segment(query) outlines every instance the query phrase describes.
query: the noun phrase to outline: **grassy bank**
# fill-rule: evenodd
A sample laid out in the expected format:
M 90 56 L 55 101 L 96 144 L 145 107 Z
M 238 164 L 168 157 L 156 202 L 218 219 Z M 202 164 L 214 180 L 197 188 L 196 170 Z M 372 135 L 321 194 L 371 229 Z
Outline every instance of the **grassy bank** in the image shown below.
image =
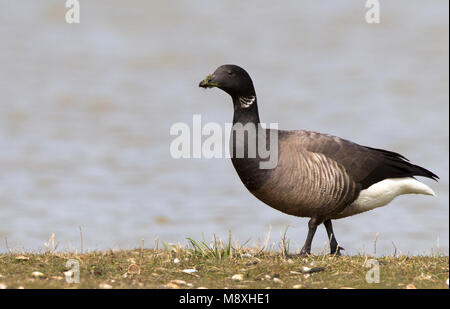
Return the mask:
M 158 250 L 150 249 L 92 252 L 83 254 L 67 253 L 45 253 L 41 254 L 9 253 L 0 255 L 0 288 L 262 288 L 386 288 L 400 289 L 409 288 L 448 288 L 449 264 L 449 256 L 379 257 L 374 260 L 369 256 L 346 256 L 336 257 L 325 255 L 303 257 L 293 256 L 286 256 L 285 252 L 262 252 L 255 249 L 234 249 L 228 246 L 212 247 L 193 241 L 190 249 L 173 246 Z M 379 283 L 366 283 L 367 271 L 371 279 L 376 280 L 374 273 L 379 266 Z M 77 268 L 79 268 L 79 283 L 66 283 L 66 276 L 72 280 L 76 279 Z

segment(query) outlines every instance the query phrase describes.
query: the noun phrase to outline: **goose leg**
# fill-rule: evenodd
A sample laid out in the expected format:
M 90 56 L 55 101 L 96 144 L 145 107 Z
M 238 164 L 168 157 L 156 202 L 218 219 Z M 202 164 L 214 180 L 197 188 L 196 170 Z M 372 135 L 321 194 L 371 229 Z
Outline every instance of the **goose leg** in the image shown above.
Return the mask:
M 320 223 L 317 219 L 313 218 L 312 217 L 308 223 L 308 227 L 309 229 L 306 240 L 303 247 L 300 252 L 300 255 L 306 255 L 311 253 L 311 246 L 314 235 L 316 231 L 317 227 Z
M 325 220 L 323 224 L 324 224 L 330 241 L 330 254 L 333 255 L 341 255 L 340 250 L 344 250 L 344 248 L 338 246 L 338 242 L 337 241 L 334 233 L 333 230 L 331 219 L 327 219 L 329 220 Z

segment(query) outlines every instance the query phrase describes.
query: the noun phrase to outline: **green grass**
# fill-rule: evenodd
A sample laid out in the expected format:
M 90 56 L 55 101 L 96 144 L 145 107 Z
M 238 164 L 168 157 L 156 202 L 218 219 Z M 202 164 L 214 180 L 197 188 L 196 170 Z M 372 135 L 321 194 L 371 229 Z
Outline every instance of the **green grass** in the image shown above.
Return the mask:
M 331 289 L 352 288 L 384 288 L 403 289 L 408 287 L 442 289 L 448 288 L 447 281 L 449 274 L 449 256 L 388 256 L 375 258 L 364 255 L 333 257 L 328 255 L 314 255 L 306 257 L 291 256 L 287 255 L 289 243 L 283 235 L 279 252 L 269 252 L 263 248 L 246 248 L 231 243 L 231 235 L 227 243 L 214 237 L 212 243 L 190 239 L 187 247 L 165 244 L 163 249 L 148 249 L 96 251 L 82 254 L 72 253 L 57 253 L 50 250 L 43 254 L 13 253 L 0 254 L 0 287 L 7 288 L 198 288 L 255 288 L 259 289 L 272 288 L 327 288 Z M 73 267 L 74 263 L 79 265 L 80 283 L 66 283 L 66 272 Z M 373 258 L 378 262 L 380 283 L 366 283 L 367 272 L 374 271 Z M 312 273 L 304 273 L 304 267 L 313 268 L 320 271 Z M 75 260 L 71 265 L 66 265 L 70 259 Z M 41 272 L 40 276 L 32 273 Z

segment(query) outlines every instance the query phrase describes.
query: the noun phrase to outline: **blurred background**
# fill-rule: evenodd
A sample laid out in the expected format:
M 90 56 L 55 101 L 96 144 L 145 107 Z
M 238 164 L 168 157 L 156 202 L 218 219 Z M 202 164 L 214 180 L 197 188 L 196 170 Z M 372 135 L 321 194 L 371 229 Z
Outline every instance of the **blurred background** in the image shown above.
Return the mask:
M 335 222 L 335 232 L 347 255 L 372 251 L 377 232 L 377 254 L 392 254 L 396 245 L 398 253 L 413 254 L 448 253 L 449 217 L 449 83 L 448 1 L 381 1 L 380 24 L 367 24 L 365 1 L 241 1 L 81 1 L 81 24 L 66 24 L 65 0 L 0 0 L 0 229 L 0 253 L 8 249 L 43 250 L 45 242 L 53 232 L 61 250 L 80 250 L 79 226 L 83 232 L 84 249 L 133 248 L 140 246 L 143 238 L 147 247 L 153 247 L 155 237 L 166 242 L 186 244 L 186 237 L 210 240 L 214 234 L 227 240 L 229 229 L 237 242 L 254 245 L 263 240 L 271 225 L 271 242 L 277 242 L 287 225 L 291 252 L 300 249 L 306 236 L 308 219 L 289 216 L 268 207 L 248 193 L 236 175 L 229 159 L 172 159 L 168 148 L 174 137 L 169 135 L 170 126 L 177 122 L 192 123 L 192 114 L 202 114 L 202 122 L 232 122 L 232 106 L 228 95 L 218 90 L 204 91 L 198 87 L 198 82 L 222 64 L 231 63 L 244 67 L 252 76 L 258 96 L 261 121 L 278 122 L 281 129 L 308 129 L 335 135 L 366 145 L 400 152 L 416 164 L 426 167 L 440 176 L 440 183 L 424 179 L 438 196 L 400 196 L 386 207 Z M 313 244 L 313 252 L 321 253 L 327 240 L 325 229 L 320 227 Z

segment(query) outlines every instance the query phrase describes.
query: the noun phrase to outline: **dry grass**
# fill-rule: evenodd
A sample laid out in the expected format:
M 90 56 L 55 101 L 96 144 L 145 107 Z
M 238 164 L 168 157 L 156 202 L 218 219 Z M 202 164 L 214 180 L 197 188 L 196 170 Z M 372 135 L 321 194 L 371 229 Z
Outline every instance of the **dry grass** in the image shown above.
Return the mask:
M 302 257 L 288 255 L 288 241 L 283 236 L 280 247 L 280 252 L 268 252 L 265 245 L 261 248 L 246 248 L 231 243 L 231 235 L 227 242 L 214 238 L 212 243 L 190 239 L 189 246 L 163 244 L 164 249 L 144 249 L 111 251 L 80 253 L 59 253 L 51 249 L 56 247 L 51 238 L 47 252 L 42 254 L 16 253 L 0 254 L 0 288 L 163 288 L 262 288 L 395 288 L 448 288 L 449 261 L 448 256 L 424 256 L 376 257 L 379 269 L 379 283 L 366 283 L 366 274 L 375 268 L 372 258 L 364 255 L 335 257 L 324 254 Z M 80 283 L 68 283 L 65 279 L 74 280 L 72 269 L 78 265 Z

